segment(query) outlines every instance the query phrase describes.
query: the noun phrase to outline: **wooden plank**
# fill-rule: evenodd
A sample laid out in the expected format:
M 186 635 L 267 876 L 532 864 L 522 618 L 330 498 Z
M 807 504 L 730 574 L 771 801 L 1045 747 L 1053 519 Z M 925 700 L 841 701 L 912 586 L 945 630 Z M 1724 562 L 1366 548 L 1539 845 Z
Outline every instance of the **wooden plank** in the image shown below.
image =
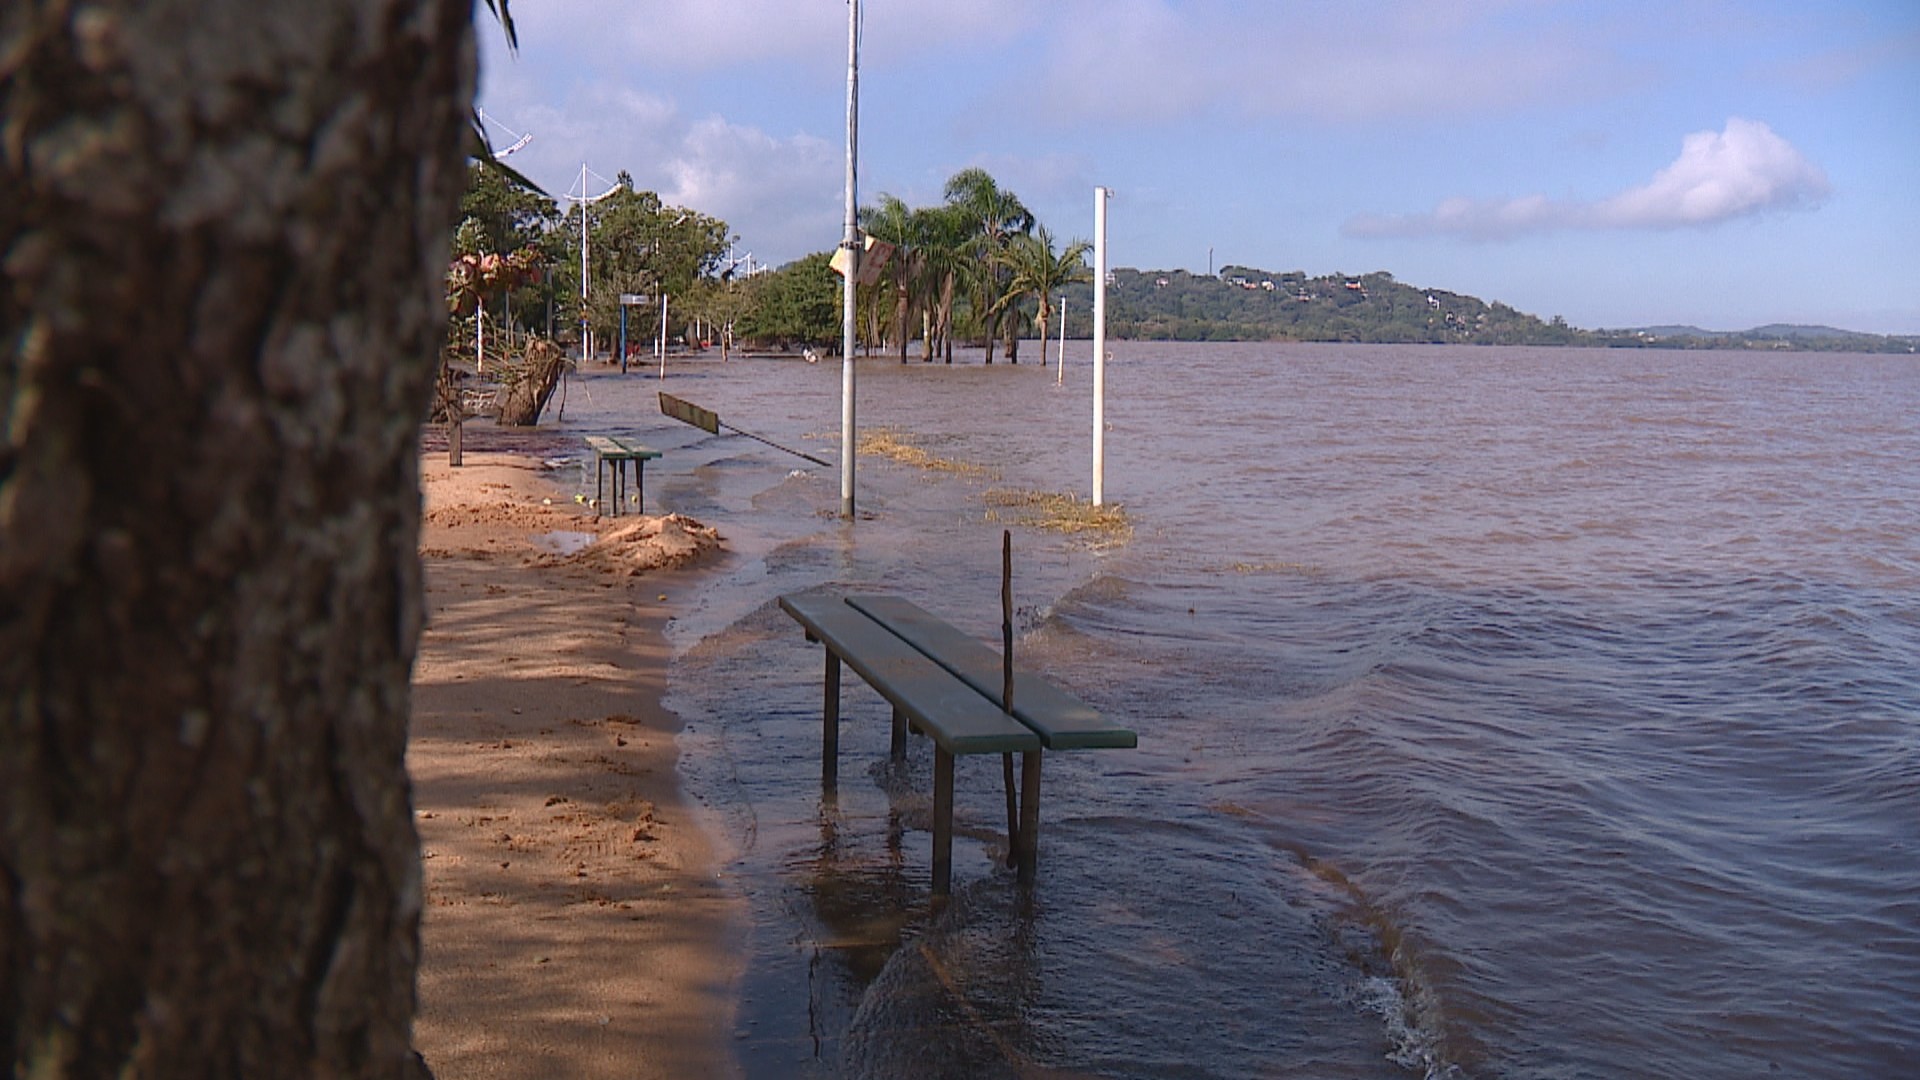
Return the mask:
M 660 458 L 664 455 L 662 451 L 652 448 L 629 437 L 621 436 L 613 436 L 608 439 L 619 446 L 629 460 L 644 461 Z
M 820 591 L 782 596 L 778 603 L 814 637 L 821 641 L 897 709 L 932 738 L 945 751 L 954 755 L 1039 750 L 1042 740 L 1026 726 L 1015 721 L 944 668 L 870 618 L 848 606 L 838 594 Z
M 973 688 L 997 708 L 1001 703 L 1004 674 L 1000 654 L 902 597 L 873 595 L 847 596 L 846 604 L 862 612 Z M 1014 716 L 1039 734 L 1048 749 L 1134 748 L 1137 744 L 1137 733 L 1106 721 L 1095 709 L 1031 672 L 1014 672 Z

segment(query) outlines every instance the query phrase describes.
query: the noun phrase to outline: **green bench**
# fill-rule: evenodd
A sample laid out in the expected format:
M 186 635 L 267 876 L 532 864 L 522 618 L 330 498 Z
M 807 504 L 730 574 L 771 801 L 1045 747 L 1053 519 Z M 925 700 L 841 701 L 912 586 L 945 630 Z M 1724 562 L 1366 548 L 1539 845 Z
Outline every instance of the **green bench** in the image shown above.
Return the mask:
M 997 709 L 1002 706 L 1004 670 L 1000 654 L 904 598 L 878 595 L 848 595 L 846 603 L 878 622 L 988 699 Z M 1014 717 L 1039 735 L 1046 750 L 1136 748 L 1137 733 L 1104 720 L 1096 710 L 1033 673 L 1014 670 Z
M 625 465 L 630 461 L 636 466 L 636 508 L 644 509 L 644 472 L 646 461 L 663 456 L 661 452 L 631 439 L 617 436 L 596 435 L 586 437 L 585 442 L 595 455 L 596 487 L 595 508 L 604 514 L 606 505 L 603 494 L 603 483 L 606 467 L 612 465 L 612 486 L 614 496 L 612 515 L 618 516 L 624 507 Z
M 935 744 L 932 886 L 935 896 L 950 893 L 954 760 L 961 755 L 1001 754 L 1008 813 L 1009 858 L 1023 883 L 1032 881 L 1037 863 L 1041 763 L 1043 749 L 1134 747 L 1135 733 L 1103 721 L 1090 707 L 1029 672 L 1015 672 L 1014 711 L 1010 717 L 1001 707 L 1002 664 L 999 655 L 906 600 L 875 596 L 848 597 L 830 589 L 781 596 L 779 605 L 804 628 L 807 638 L 826 646 L 823 712 L 823 783 L 830 789 L 836 784 L 841 664 L 851 667 L 893 707 L 892 755 L 903 758 L 908 730 L 927 735 Z M 1022 754 L 1021 778 L 1015 797 L 1013 754 Z

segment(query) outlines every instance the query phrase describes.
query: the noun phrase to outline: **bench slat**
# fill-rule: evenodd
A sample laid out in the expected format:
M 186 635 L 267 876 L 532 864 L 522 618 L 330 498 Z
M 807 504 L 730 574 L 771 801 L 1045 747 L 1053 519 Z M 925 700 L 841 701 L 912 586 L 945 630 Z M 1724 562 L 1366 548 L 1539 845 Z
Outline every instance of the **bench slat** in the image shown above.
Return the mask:
M 780 597 L 779 605 L 814 637 L 825 643 L 890 703 L 929 734 L 945 750 L 954 755 L 1033 751 L 1041 748 L 1041 740 L 1030 728 L 1010 718 L 968 685 L 871 618 L 849 607 L 836 593 L 802 593 Z
M 585 441 L 595 454 L 603 459 L 644 461 L 662 457 L 662 452 L 630 438 L 614 436 L 595 435 L 585 437 Z
M 1001 655 L 909 601 L 895 596 L 858 595 L 846 597 L 846 602 L 961 679 L 995 706 L 1000 705 L 1004 675 Z M 1014 715 L 1038 733 L 1048 749 L 1136 748 L 1137 733 L 1106 721 L 1090 706 L 1034 674 L 1015 670 Z
M 631 438 L 622 436 L 611 437 L 611 441 L 620 447 L 630 459 L 642 461 L 656 459 L 662 456 L 662 451 L 650 447 Z

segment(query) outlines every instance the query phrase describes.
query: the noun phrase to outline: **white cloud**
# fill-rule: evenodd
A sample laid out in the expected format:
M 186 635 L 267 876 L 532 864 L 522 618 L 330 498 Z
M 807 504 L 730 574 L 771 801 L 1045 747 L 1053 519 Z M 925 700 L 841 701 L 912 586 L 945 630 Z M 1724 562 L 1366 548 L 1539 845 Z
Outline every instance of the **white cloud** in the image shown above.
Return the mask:
M 1608 199 L 1594 208 L 1595 223 L 1603 227 L 1666 227 L 1709 224 L 1762 212 L 1818 205 L 1832 190 L 1822 170 L 1762 122 L 1730 118 L 1723 132 L 1698 132 L 1685 137 L 1680 157 L 1646 184 Z
M 1597 201 L 1552 200 L 1540 195 L 1494 200 L 1446 199 L 1429 213 L 1405 215 L 1363 215 L 1350 219 L 1341 230 L 1347 235 L 1362 237 L 1408 237 L 1451 235 L 1475 239 L 1508 239 L 1519 235 L 1565 229 L 1661 229 L 1708 225 L 1769 212 L 1814 208 L 1832 191 L 1823 171 L 1764 123 L 1731 117 L 1724 130 L 1687 134 L 1679 157 L 1644 184 Z
M 509 162 L 555 196 L 570 191 L 578 195 L 582 162 L 593 170 L 587 194 L 597 194 L 619 170 L 630 172 L 638 189 L 657 191 L 665 201 L 723 219 L 740 238 L 742 252 L 751 250 L 763 261 L 777 263 L 831 247 L 839 236 L 844 149 L 807 133 L 781 137 L 716 116 L 689 117 L 673 99 L 610 84 L 575 85 L 562 100 L 546 102 L 517 80 L 500 80 L 487 102 L 488 115 L 512 116 L 516 128 L 534 133 L 532 141 Z
M 1000 95 L 1008 102 L 1027 95 L 1049 102 L 1053 121 L 1067 128 L 1085 122 L 1167 123 L 1206 112 L 1336 123 L 1434 117 L 1485 110 L 1508 110 L 1591 96 L 1601 87 L 1616 90 L 1645 76 L 1606 47 L 1612 29 L 1601 19 L 1578 28 L 1542 21 L 1531 5 L 1398 0 L 1363 5 L 1252 5 L 1209 0 L 1073 0 L 1070 16 L 1050 21 L 1042 92 L 1014 84 Z

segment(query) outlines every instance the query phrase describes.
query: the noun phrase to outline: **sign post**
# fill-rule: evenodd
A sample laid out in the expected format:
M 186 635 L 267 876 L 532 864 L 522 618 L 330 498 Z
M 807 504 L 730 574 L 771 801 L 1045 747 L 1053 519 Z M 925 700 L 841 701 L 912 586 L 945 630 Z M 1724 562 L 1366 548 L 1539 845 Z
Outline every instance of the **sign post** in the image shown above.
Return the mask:
M 844 215 L 842 250 L 850 261 L 843 282 L 842 341 L 843 366 L 842 389 L 841 516 L 851 522 L 855 514 L 855 471 L 856 451 L 855 362 L 857 286 L 856 277 L 859 261 L 857 217 L 858 54 L 860 13 L 860 0 L 849 0 L 847 107 L 847 134 Z
M 645 306 L 650 302 L 650 298 L 645 294 L 624 293 L 619 295 L 620 319 L 620 367 L 623 374 L 628 373 L 628 309 L 632 307 Z
M 1104 380 L 1107 256 L 1106 251 L 1107 229 L 1107 204 L 1110 194 L 1106 187 L 1095 187 L 1095 258 L 1093 292 L 1093 453 L 1092 502 L 1095 506 L 1103 505 L 1104 471 Z

